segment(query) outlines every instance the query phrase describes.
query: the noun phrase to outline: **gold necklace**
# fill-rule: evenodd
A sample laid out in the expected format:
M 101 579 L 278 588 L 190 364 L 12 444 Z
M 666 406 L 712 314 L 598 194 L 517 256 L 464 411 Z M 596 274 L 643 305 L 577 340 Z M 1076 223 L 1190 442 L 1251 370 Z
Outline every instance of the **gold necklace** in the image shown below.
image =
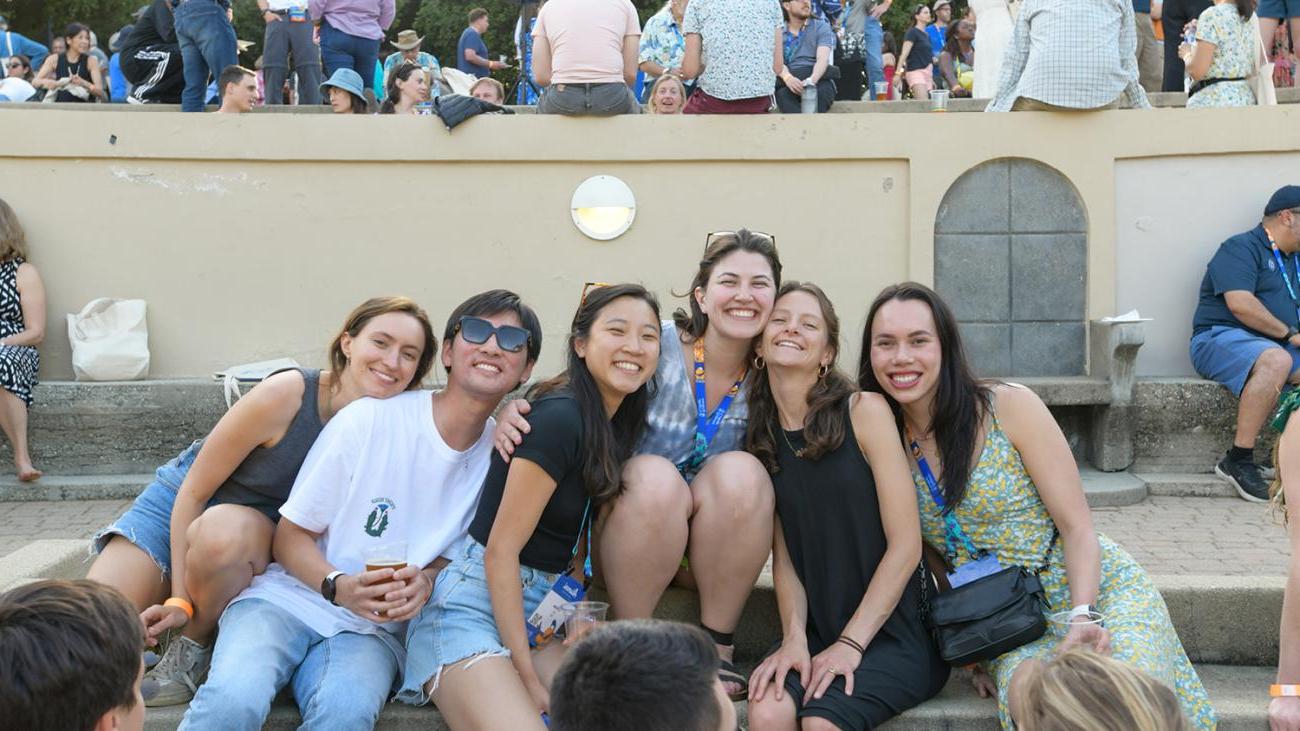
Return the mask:
M 807 449 L 806 445 L 802 448 L 795 448 L 789 439 L 785 429 L 781 426 L 780 431 L 787 445 L 797 458 L 802 458 Z

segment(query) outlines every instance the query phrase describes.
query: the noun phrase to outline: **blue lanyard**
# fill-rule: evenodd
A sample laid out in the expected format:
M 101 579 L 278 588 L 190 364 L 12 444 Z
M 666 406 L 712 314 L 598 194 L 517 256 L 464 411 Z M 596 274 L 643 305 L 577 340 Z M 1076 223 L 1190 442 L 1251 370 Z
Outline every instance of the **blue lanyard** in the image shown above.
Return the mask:
M 691 456 L 678 466 L 679 472 L 684 473 L 698 468 L 704 461 L 709 446 L 716 435 L 727 412 L 734 399 L 738 394 L 745 375 L 744 370 L 710 416 L 707 411 L 707 403 L 703 337 L 696 340 L 694 350 L 695 359 L 694 366 L 694 389 L 697 415 L 693 449 Z
M 1272 244 L 1271 249 L 1272 253 L 1282 279 L 1290 297 L 1297 310 L 1297 318 L 1300 319 L 1300 298 L 1297 297 L 1296 291 L 1288 277 L 1284 261 L 1276 244 Z M 1295 270 L 1296 286 L 1300 286 L 1300 259 L 1297 259 L 1294 266 Z
M 568 574 L 574 569 L 573 563 L 585 537 L 587 548 L 587 554 L 583 565 L 584 587 L 589 586 L 592 575 L 591 550 L 590 534 L 586 529 L 592 500 L 587 500 L 579 530 L 578 537 L 572 552 L 570 562 L 564 573 Z
M 913 456 L 928 488 L 933 501 L 939 509 L 945 524 L 945 539 L 947 554 L 950 560 L 956 555 L 955 543 L 959 541 L 972 559 L 977 559 L 984 553 L 977 549 L 973 543 L 960 526 L 952 512 L 944 513 L 945 501 L 937 480 L 927 461 L 923 455 L 917 442 L 912 436 L 909 428 L 908 435 Z

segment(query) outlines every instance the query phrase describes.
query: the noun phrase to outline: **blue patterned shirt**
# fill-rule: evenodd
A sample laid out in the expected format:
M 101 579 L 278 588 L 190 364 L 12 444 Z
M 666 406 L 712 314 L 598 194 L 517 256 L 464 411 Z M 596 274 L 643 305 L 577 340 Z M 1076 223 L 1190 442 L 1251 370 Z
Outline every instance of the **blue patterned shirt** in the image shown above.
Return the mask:
M 656 373 L 650 387 L 646 430 L 636 450 L 636 454 L 652 454 L 664 457 L 676 465 L 686 462 L 693 454 L 696 425 L 696 410 L 693 378 L 687 372 L 679 333 L 673 321 L 664 321 L 662 325 L 660 354 Z M 720 453 L 743 449 L 748 417 L 746 381 L 736 396 L 706 452 L 705 461 Z M 686 475 L 688 480 L 694 477 L 694 472 Z
M 652 62 L 666 69 L 679 68 L 682 64 L 685 51 L 685 41 L 681 30 L 672 15 L 670 8 L 666 6 L 656 13 L 646 22 L 640 41 L 638 63 Z
M 775 88 L 776 74 L 773 68 L 777 29 L 785 24 L 777 0 L 690 0 L 684 17 L 682 33 L 701 35 L 704 69 L 697 80 L 699 89 L 718 99 L 729 101 L 770 96 Z

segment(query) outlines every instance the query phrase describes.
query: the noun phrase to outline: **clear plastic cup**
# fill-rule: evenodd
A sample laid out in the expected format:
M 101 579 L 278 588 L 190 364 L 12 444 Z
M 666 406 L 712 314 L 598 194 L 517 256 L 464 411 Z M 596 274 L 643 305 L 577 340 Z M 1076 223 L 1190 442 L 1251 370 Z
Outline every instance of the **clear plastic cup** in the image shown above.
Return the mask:
M 889 83 L 886 81 L 878 81 L 873 83 L 875 100 L 880 101 L 887 100 L 889 95 Z
M 936 112 L 946 112 L 948 101 L 950 94 L 949 90 L 943 89 L 934 89 L 929 92 L 932 105 L 931 111 Z
M 605 621 L 609 606 L 607 602 L 591 601 L 581 601 L 570 604 L 573 610 L 566 622 L 566 642 L 571 644 L 578 641 L 600 623 Z
M 403 542 L 390 542 L 367 547 L 363 551 L 363 558 L 366 571 L 372 571 L 384 568 L 390 568 L 395 571 L 404 568 L 407 564 L 407 544 Z
M 1063 639 L 1075 625 L 1090 625 L 1099 626 L 1103 624 L 1105 618 L 1101 613 L 1093 611 L 1072 616 L 1072 610 L 1066 610 L 1049 615 L 1049 627 L 1054 636 Z

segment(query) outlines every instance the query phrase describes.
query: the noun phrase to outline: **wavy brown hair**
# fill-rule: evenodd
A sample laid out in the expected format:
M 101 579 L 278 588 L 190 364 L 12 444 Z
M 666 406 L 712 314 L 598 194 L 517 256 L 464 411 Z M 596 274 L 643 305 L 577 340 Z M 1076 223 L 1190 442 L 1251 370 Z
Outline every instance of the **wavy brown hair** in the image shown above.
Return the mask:
M 25 231 L 18 219 L 17 214 L 4 200 L 0 198 L 0 261 L 6 261 L 17 258 L 26 259 L 28 255 Z
M 420 306 L 409 298 L 401 296 L 374 297 L 362 303 L 349 314 L 342 328 L 329 345 L 329 364 L 333 375 L 332 388 L 337 389 L 342 375 L 348 363 L 348 357 L 343 353 L 342 342 L 344 334 L 355 339 L 368 323 L 376 317 L 393 312 L 404 313 L 416 319 L 425 337 L 425 344 L 418 359 L 416 369 L 405 390 L 418 390 L 431 368 L 438 349 L 438 342 L 435 336 L 428 316 Z
M 850 397 L 856 390 L 851 380 L 833 365 L 839 351 L 840 322 L 832 303 L 821 288 L 811 283 L 789 281 L 779 289 L 776 301 L 791 293 L 802 292 L 810 295 L 818 301 L 826 328 L 827 341 L 833 355 L 832 362 L 824 377 L 819 378 L 807 395 L 808 412 L 804 427 L 805 448 L 801 457 L 816 460 L 840 447 L 846 435 L 844 415 Z M 754 377 L 748 397 L 749 417 L 747 432 L 747 448 L 772 474 L 779 471 L 775 431 L 782 429 L 770 382 L 771 372 Z
M 703 313 L 694 295 L 695 289 L 706 289 L 713 270 L 722 259 L 737 251 L 757 253 L 767 259 L 772 271 L 773 286 L 780 287 L 782 266 L 773 239 L 766 235 L 757 234 L 743 228 L 731 233 L 717 235 L 706 247 L 695 276 L 686 295 L 673 294 L 688 297 L 689 311 L 680 307 L 672 315 L 682 341 L 697 339 L 703 335 L 708 325 L 708 317 Z

